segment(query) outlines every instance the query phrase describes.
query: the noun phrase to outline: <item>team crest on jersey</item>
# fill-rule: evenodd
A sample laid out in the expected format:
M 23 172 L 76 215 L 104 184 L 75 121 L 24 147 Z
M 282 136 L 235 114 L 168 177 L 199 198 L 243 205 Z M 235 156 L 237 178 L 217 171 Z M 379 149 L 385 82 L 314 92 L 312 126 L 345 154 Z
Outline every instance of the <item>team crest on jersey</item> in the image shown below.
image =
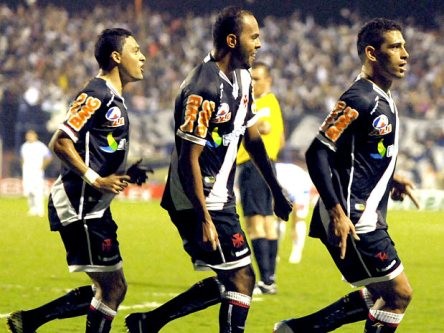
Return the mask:
M 392 124 L 389 124 L 389 121 L 386 115 L 381 115 L 379 116 L 373 120 L 372 125 L 374 129 L 373 129 L 369 135 L 374 136 L 386 135 L 387 134 L 391 132 L 392 132 Z
M 106 146 L 100 146 L 100 149 L 105 152 L 108 153 L 113 153 L 117 151 L 118 150 L 125 150 L 126 146 L 126 139 L 119 140 L 121 141 L 119 142 L 118 143 L 110 132 L 107 136 L 107 141 L 108 145 Z
M 226 103 L 222 103 L 218 109 L 214 119 L 213 122 L 214 123 L 224 123 L 230 120 L 232 115 L 232 114 L 230 111 L 229 105 Z
M 107 111 L 105 117 L 108 121 L 105 125 L 107 127 L 119 127 L 124 125 L 125 124 L 125 120 L 120 109 L 116 106 L 114 106 Z

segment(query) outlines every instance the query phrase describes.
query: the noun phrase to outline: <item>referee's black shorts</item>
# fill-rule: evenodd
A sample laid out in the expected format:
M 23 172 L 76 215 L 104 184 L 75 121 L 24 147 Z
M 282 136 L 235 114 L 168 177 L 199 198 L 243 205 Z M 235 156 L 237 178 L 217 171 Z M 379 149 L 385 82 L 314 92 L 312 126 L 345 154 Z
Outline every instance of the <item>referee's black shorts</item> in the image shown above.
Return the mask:
M 241 203 L 244 216 L 253 216 L 255 215 L 270 216 L 274 214 L 273 209 L 273 201 L 272 194 L 267 184 L 255 165 L 250 161 L 240 164 L 238 167 L 239 174 L 238 179 L 238 183 Z

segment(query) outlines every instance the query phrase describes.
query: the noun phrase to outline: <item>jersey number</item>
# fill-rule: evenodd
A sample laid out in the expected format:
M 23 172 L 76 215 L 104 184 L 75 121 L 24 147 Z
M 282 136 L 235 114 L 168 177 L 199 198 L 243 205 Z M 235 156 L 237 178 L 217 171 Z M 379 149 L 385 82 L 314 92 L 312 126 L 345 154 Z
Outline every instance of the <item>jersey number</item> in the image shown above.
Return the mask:
M 333 142 L 336 142 L 345 129 L 356 119 L 359 115 L 358 111 L 352 108 L 347 106 L 345 102 L 339 100 L 336 105 L 325 120 L 319 129 L 325 134 L 325 136 Z
M 208 130 L 209 123 L 211 116 L 215 109 L 215 102 L 206 100 L 204 101 L 202 97 L 197 95 L 190 95 L 187 99 L 185 111 L 184 123 L 180 126 L 180 130 L 187 133 L 194 133 L 197 137 L 205 138 L 207 134 Z M 201 111 L 198 110 L 201 105 Z M 197 119 L 197 127 L 195 125 Z

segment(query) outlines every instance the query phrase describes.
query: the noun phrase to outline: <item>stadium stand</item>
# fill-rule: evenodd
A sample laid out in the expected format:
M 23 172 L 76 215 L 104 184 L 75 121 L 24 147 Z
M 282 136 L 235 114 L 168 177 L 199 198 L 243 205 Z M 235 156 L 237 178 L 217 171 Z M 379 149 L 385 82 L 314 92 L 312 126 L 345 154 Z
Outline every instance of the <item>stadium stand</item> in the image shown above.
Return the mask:
M 132 137 L 131 154 L 166 162 L 173 140 L 171 120 L 174 96 L 185 74 L 211 49 L 209 34 L 213 15 L 183 15 L 177 17 L 168 12 L 155 10 L 145 6 L 135 16 L 133 5 L 98 5 L 92 8 L 78 8 L 74 11 L 61 6 L 39 4 L 11 6 L 3 2 L 0 6 L 0 132 L 3 143 L 3 164 L 2 177 L 17 176 L 15 157 L 26 130 L 31 127 L 37 130 L 42 139 L 47 141 L 64 115 L 69 99 L 92 73 L 98 69 L 91 55 L 95 35 L 110 24 L 131 29 L 137 35 L 147 57 L 143 84 L 133 85 L 125 97 L 131 109 Z M 314 134 L 320 121 L 324 117 L 348 82 L 355 76 L 358 60 L 354 55 L 356 30 L 365 18 L 353 11 L 341 10 L 339 20 L 319 23 L 311 15 L 302 15 L 300 11 L 289 12 L 286 17 L 264 16 L 262 20 L 262 48 L 258 57 L 273 66 L 274 88 L 281 101 L 285 119 L 289 154 L 300 154 L 306 147 L 307 139 Z M 395 89 L 398 108 L 404 118 L 405 141 L 401 144 L 400 168 L 422 188 L 444 188 L 444 66 L 441 58 L 444 53 L 444 20 L 436 20 L 439 24 L 431 28 L 424 28 L 405 18 L 406 28 L 405 35 L 408 42 L 411 61 L 408 77 Z

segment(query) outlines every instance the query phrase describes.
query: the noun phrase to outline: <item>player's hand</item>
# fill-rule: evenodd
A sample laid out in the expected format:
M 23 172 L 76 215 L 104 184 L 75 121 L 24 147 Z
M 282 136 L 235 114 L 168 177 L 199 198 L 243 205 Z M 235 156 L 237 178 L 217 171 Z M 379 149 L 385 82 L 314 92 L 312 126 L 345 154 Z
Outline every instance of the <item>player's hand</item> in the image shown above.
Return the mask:
M 132 164 L 128 169 L 126 174 L 130 177 L 129 183 L 134 183 L 140 186 L 144 183 L 145 183 L 148 178 L 147 172 L 148 173 L 152 173 L 154 172 L 150 167 L 146 166 L 141 166 L 142 159 L 139 159 L 136 163 Z
M 218 233 L 214 224 L 211 219 L 205 219 L 207 220 L 202 223 L 202 238 L 203 248 L 206 249 L 213 251 L 216 251 L 218 247 L 219 241 L 218 237 Z
M 398 175 L 394 175 L 393 180 L 393 184 L 390 195 L 393 201 L 403 201 L 406 195 L 412 200 L 417 209 L 420 209 L 420 205 L 419 202 L 414 194 L 413 189 L 414 191 L 414 186 L 413 182 L 406 178 Z
M 293 208 L 292 204 L 283 193 L 282 190 L 274 194 L 274 212 L 276 216 L 282 220 L 287 221 L 288 221 L 289 217 L 289 215 L 291 212 Z
M 100 177 L 91 185 L 96 189 L 104 193 L 110 192 L 112 193 L 117 194 L 124 190 L 128 185 L 129 180 L 130 182 L 130 177 L 127 175 L 121 175 L 113 174 L 106 177 Z
M 340 258 L 344 260 L 347 246 L 347 239 L 350 234 L 354 239 L 360 241 L 359 237 L 356 232 L 354 224 L 351 221 L 345 214 L 341 206 L 338 204 L 329 210 L 330 220 L 330 228 L 328 237 L 330 243 L 339 247 L 340 249 Z

